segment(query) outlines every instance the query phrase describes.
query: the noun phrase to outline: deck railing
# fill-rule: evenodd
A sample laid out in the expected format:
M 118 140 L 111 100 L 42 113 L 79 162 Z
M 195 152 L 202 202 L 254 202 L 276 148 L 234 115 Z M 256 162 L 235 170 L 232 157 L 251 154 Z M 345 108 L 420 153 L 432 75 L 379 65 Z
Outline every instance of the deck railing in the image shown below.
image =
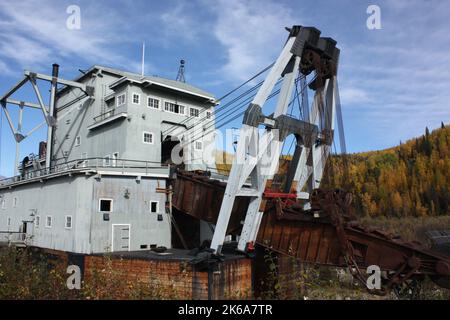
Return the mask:
M 87 158 L 68 161 L 64 158 L 57 159 L 53 161 L 53 166 L 50 168 L 39 168 L 32 170 L 29 169 L 19 175 L 0 180 L 0 187 L 12 184 L 19 182 L 65 172 L 79 170 L 86 170 L 90 169 L 95 170 L 110 170 L 124 173 L 129 171 L 149 174 L 159 169 L 168 169 L 169 165 L 164 165 L 159 162 L 108 158 L 102 158 L 97 157 L 93 158 Z
M 123 113 L 127 111 L 127 106 L 126 104 L 118 107 L 116 107 L 108 108 L 108 111 L 96 116 L 93 119 L 95 124 L 96 123 L 97 123 L 110 118 L 121 113 Z
M 0 231 L 0 244 L 11 246 L 25 246 L 31 244 L 32 236 L 28 234 L 23 232 L 5 231 Z

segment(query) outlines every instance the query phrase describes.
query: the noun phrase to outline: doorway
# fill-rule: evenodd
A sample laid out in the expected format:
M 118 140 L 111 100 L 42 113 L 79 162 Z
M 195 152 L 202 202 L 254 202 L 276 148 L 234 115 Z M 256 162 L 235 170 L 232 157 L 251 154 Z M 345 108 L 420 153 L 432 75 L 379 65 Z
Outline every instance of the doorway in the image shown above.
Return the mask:
M 117 251 L 130 251 L 130 224 L 113 224 L 112 227 L 112 243 L 111 250 L 112 252 Z
M 172 154 L 172 150 L 178 145 L 180 144 L 180 140 L 176 137 L 168 136 L 162 141 L 161 146 L 161 164 L 173 164 Z M 182 149 L 179 153 L 179 157 L 182 158 L 183 156 L 183 151 Z

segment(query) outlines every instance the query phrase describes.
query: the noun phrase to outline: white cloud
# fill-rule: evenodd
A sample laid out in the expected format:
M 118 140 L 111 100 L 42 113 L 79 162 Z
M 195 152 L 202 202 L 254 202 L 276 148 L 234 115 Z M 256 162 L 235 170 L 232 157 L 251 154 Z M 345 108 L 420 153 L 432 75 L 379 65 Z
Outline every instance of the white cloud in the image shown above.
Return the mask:
M 256 1 L 232 0 L 234 1 L 220 0 L 210 6 L 210 10 L 217 16 L 217 21 L 215 22 L 212 30 L 215 36 L 225 48 L 228 59 L 222 70 L 227 78 L 240 81 L 247 79 L 260 70 L 275 60 L 281 50 L 287 35 L 284 27 L 293 25 L 295 21 L 290 10 L 283 5 L 278 3 L 265 0 Z
M 187 8 L 186 3 L 181 2 L 174 7 L 168 10 L 161 14 L 160 19 L 165 27 L 161 32 L 170 37 L 174 37 L 178 38 L 178 41 L 183 40 L 194 41 L 198 37 L 202 30 L 199 26 L 198 21 L 194 19 L 192 15 L 187 14 Z
M 11 33 L 7 34 L 0 34 L 0 55 L 17 61 L 25 68 L 35 65 L 35 61 L 48 61 L 51 55 L 51 49 L 48 47 L 37 41 L 31 40 L 16 34 Z
M 358 88 L 352 87 L 346 87 L 342 89 L 340 89 L 340 99 L 342 104 L 345 105 L 349 105 L 366 103 L 370 101 L 368 93 L 364 90 Z
M 0 60 L 0 73 L 4 75 L 9 75 L 13 74 L 13 72 L 9 66 L 7 64 Z
M 69 16 L 66 12 L 66 6 L 60 4 L 56 5 L 45 1 L 36 2 L 30 1 L 1 1 L 0 10 L 6 18 L 2 23 L 2 31 L 0 36 L 3 41 L 2 49 L 0 54 L 4 57 L 16 62 L 23 67 L 34 67 L 51 63 L 50 59 L 77 57 L 85 60 L 96 61 L 108 64 L 124 65 L 128 62 L 126 58 L 108 49 L 112 44 L 127 40 L 119 35 L 122 33 L 116 33 L 112 27 L 116 20 L 113 13 L 106 13 L 103 9 L 101 19 L 97 13 L 93 17 L 95 6 L 90 4 L 81 6 L 81 30 L 71 30 L 66 27 L 66 21 Z

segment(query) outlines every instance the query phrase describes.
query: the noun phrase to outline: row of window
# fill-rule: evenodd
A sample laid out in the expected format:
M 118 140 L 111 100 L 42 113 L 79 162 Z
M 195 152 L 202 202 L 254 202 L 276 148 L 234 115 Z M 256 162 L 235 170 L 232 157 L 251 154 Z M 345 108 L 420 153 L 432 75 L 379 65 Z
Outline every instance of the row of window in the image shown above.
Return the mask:
M 117 161 L 119 158 L 119 154 L 120 153 L 116 152 L 111 155 L 107 155 L 103 157 L 103 166 L 107 167 L 112 166 L 114 166 L 113 167 L 117 165 Z M 153 145 L 154 143 L 154 133 L 145 131 L 144 130 L 142 138 L 142 142 L 145 144 L 149 144 Z M 195 142 L 194 146 L 195 150 L 202 150 L 203 146 L 202 141 L 195 141 Z M 83 159 L 87 159 L 87 153 L 83 153 L 81 158 Z M 76 146 L 80 146 L 79 138 L 78 136 Z M 85 166 L 87 165 L 86 160 L 85 162 L 81 164 L 81 166 Z M 2 202 L 2 206 L 3 208 L 3 204 Z
M 102 198 L 100 199 L 99 200 L 99 212 L 104 213 L 112 213 L 113 211 L 113 199 Z M 159 201 L 150 201 L 150 213 L 159 213 Z
M 0 205 L 1 209 L 5 210 L 6 208 L 6 199 L 2 198 L 0 201 Z M 18 202 L 18 198 L 16 197 L 14 197 L 12 202 L 12 206 L 13 208 L 17 207 Z
M 99 200 L 99 212 L 103 212 L 105 213 L 109 212 L 113 212 L 113 199 L 109 199 L 103 198 Z M 153 213 L 158 213 L 159 211 L 159 201 L 151 201 L 150 204 L 150 212 Z M 2 209 L 6 209 L 6 203 L 5 199 L 1 199 Z M 15 208 L 17 205 L 17 197 L 13 197 L 14 201 L 13 202 Z M 39 216 L 36 216 L 36 226 L 40 225 L 39 224 Z M 67 217 L 65 218 L 70 217 L 70 227 L 72 219 L 71 216 L 65 216 Z M 46 216 L 50 218 L 50 225 L 51 227 L 51 216 Z M 46 219 L 46 224 L 47 222 L 47 218 Z M 67 223 L 67 218 L 66 221 Z
M 47 228 L 51 228 L 53 224 L 53 217 L 50 215 L 46 215 L 48 216 L 45 216 L 44 226 Z M 64 224 L 66 229 L 72 229 L 72 216 L 68 215 L 67 215 L 65 217 L 65 224 Z M 37 228 L 39 228 L 41 224 L 41 218 L 38 214 L 36 217 L 35 215 L 35 221 L 34 221 L 36 229 Z
M 178 104 L 169 102 L 164 102 L 164 111 L 165 111 L 177 114 L 186 115 L 187 107 L 183 105 Z M 161 105 L 161 100 L 151 97 L 147 97 L 147 107 L 156 109 L 160 109 Z M 118 94 L 116 102 L 117 107 L 126 104 L 126 93 L 123 93 L 119 95 Z M 198 108 L 190 107 L 189 110 L 189 116 L 194 117 L 200 117 L 200 111 Z M 132 93 L 132 103 L 139 105 L 141 100 L 140 98 L 140 94 L 136 93 Z M 212 116 L 212 112 L 207 110 L 206 115 L 207 119 L 210 119 Z

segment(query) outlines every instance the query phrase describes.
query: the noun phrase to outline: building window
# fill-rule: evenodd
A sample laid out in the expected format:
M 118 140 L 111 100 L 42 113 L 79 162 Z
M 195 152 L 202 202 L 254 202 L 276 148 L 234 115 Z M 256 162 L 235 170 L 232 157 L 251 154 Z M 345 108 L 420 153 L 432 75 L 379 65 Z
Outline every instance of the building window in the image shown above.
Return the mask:
M 80 146 L 81 144 L 81 137 L 79 136 L 77 136 L 75 142 L 75 146 Z
M 150 212 L 153 213 L 158 213 L 159 211 L 159 202 L 157 201 L 151 201 L 150 204 Z
M 155 98 L 148 97 L 148 107 L 152 108 L 159 109 L 159 100 L 157 99 L 153 99 Z
M 67 229 L 71 229 L 72 227 L 72 216 L 65 216 L 65 228 Z
M 202 142 L 200 141 L 196 141 L 195 144 L 195 149 L 198 150 L 202 150 Z
M 40 226 L 40 217 L 38 214 L 35 218 L 35 226 L 38 227 Z
M 5 210 L 6 208 L 6 201 L 3 197 L 1 200 L 1 209 Z
M 83 153 L 81 154 L 81 158 L 83 161 L 81 163 L 81 167 L 86 167 L 88 165 L 87 154 L 88 153 Z
M 185 115 L 185 106 L 176 104 L 175 103 L 165 102 L 165 105 L 164 110 L 172 113 L 181 114 Z
M 115 167 L 117 166 L 117 161 L 119 158 L 119 154 L 118 152 L 114 152 L 112 156 L 112 166 Z
M 125 104 L 126 102 L 126 94 L 124 93 L 119 95 L 118 95 L 116 99 L 117 99 L 117 106 L 120 106 Z
M 8 227 L 11 226 L 11 219 L 9 216 L 7 219 L 7 225 Z
M 52 226 L 52 216 L 46 216 L 45 227 L 47 228 L 51 228 Z
M 153 133 L 147 132 L 143 132 L 143 142 L 147 144 L 153 144 Z
M 68 125 L 71 123 L 71 119 L 67 119 L 66 122 L 67 126 Z
M 14 197 L 13 200 L 13 207 L 17 207 L 18 202 L 18 198 L 16 197 Z
M 132 99 L 133 104 L 140 104 L 140 94 L 134 93 L 133 92 Z
M 190 116 L 193 117 L 199 117 L 199 110 L 195 108 L 190 108 Z
M 207 119 L 211 119 L 212 115 L 213 114 L 209 111 L 206 112 L 206 117 Z
M 103 159 L 103 165 L 104 167 L 108 167 L 111 166 L 111 159 L 110 155 L 106 155 Z
M 113 200 L 111 199 L 100 199 L 99 202 L 99 211 L 102 212 L 113 212 Z

